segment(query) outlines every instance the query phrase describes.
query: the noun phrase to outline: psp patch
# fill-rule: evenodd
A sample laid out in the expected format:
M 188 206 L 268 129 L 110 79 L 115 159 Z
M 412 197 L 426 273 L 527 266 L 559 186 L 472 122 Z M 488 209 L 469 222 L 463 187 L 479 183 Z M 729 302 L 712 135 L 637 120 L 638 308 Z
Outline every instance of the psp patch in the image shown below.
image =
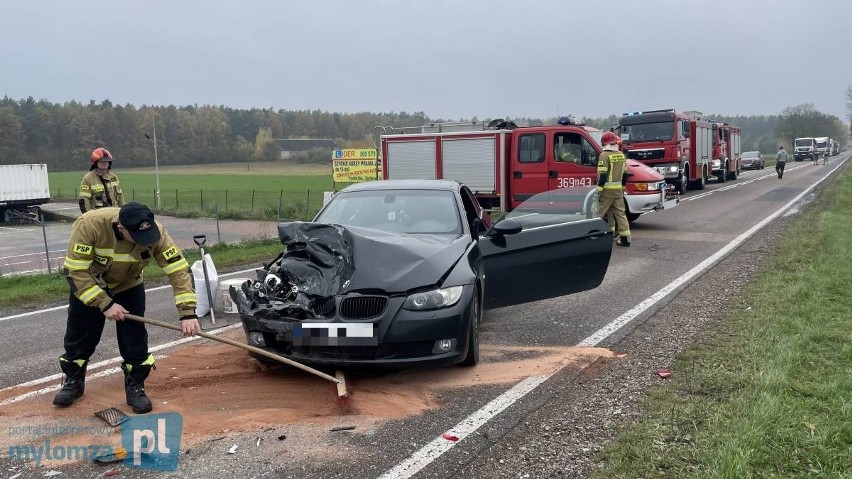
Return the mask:
M 93 249 L 92 250 L 92 246 L 84 244 L 76 243 L 73 247 L 73 252 L 84 255 L 88 255 L 92 253 Z
M 173 246 L 166 250 L 162 253 L 163 257 L 167 260 L 180 255 L 180 251 L 177 247 Z

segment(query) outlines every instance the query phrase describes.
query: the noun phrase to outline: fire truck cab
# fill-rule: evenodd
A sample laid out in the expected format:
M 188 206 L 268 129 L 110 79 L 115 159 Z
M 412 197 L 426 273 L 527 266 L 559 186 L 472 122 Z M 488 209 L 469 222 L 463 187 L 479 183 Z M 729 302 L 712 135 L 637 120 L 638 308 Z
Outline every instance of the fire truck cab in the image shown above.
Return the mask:
M 711 122 L 713 130 L 713 159 L 711 165 L 711 175 L 716 176 L 718 182 L 723 183 L 729 180 L 736 180 L 741 170 L 740 164 L 741 146 L 741 129 L 721 122 Z
M 624 149 L 628 157 L 639 161 L 651 167 L 664 176 L 667 182 L 674 184 L 676 189 L 682 194 L 690 187 L 697 189 L 704 189 L 705 183 L 711 174 L 712 162 L 712 125 L 708 122 L 700 120 L 701 113 L 693 111 L 682 112 L 671 109 L 625 113 L 619 121 L 618 130 L 624 143 Z

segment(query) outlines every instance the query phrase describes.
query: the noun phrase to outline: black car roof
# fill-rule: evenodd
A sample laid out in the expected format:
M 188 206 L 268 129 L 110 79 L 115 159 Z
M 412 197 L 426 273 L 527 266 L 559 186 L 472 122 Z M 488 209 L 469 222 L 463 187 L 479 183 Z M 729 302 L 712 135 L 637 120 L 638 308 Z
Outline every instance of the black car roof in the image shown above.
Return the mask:
M 458 191 L 461 186 L 460 182 L 448 180 L 381 180 L 377 181 L 372 181 L 353 184 L 341 190 L 346 192 L 361 191 L 388 190 L 443 190 Z

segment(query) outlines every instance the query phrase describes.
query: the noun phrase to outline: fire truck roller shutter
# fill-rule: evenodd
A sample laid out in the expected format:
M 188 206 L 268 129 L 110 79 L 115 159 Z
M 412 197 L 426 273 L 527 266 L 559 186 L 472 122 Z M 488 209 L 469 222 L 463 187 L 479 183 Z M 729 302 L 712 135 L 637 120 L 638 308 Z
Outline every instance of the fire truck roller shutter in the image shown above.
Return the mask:
M 496 145 L 493 137 L 486 138 L 458 139 L 444 139 L 442 144 L 443 164 L 443 174 L 445 179 L 453 179 L 463 183 L 474 192 L 483 192 L 488 193 L 496 191 L 495 178 Z M 486 165 L 481 159 L 490 159 Z
M 436 143 L 434 139 L 427 141 L 387 142 L 388 158 L 386 162 L 389 174 L 389 179 L 436 179 Z

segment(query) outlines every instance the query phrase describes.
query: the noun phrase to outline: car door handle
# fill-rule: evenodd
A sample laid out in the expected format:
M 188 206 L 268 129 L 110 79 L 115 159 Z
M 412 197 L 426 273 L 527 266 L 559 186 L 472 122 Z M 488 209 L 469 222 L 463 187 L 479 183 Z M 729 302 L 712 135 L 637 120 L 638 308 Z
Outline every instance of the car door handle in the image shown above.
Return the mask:
M 522 178 L 523 174 L 521 171 L 514 171 L 513 174 L 513 178 L 517 179 Z
M 606 231 L 598 230 L 590 230 L 586 235 L 587 238 L 595 239 L 606 235 Z
M 558 172 L 554 170 L 549 170 L 548 174 L 549 178 L 557 178 L 558 176 Z

